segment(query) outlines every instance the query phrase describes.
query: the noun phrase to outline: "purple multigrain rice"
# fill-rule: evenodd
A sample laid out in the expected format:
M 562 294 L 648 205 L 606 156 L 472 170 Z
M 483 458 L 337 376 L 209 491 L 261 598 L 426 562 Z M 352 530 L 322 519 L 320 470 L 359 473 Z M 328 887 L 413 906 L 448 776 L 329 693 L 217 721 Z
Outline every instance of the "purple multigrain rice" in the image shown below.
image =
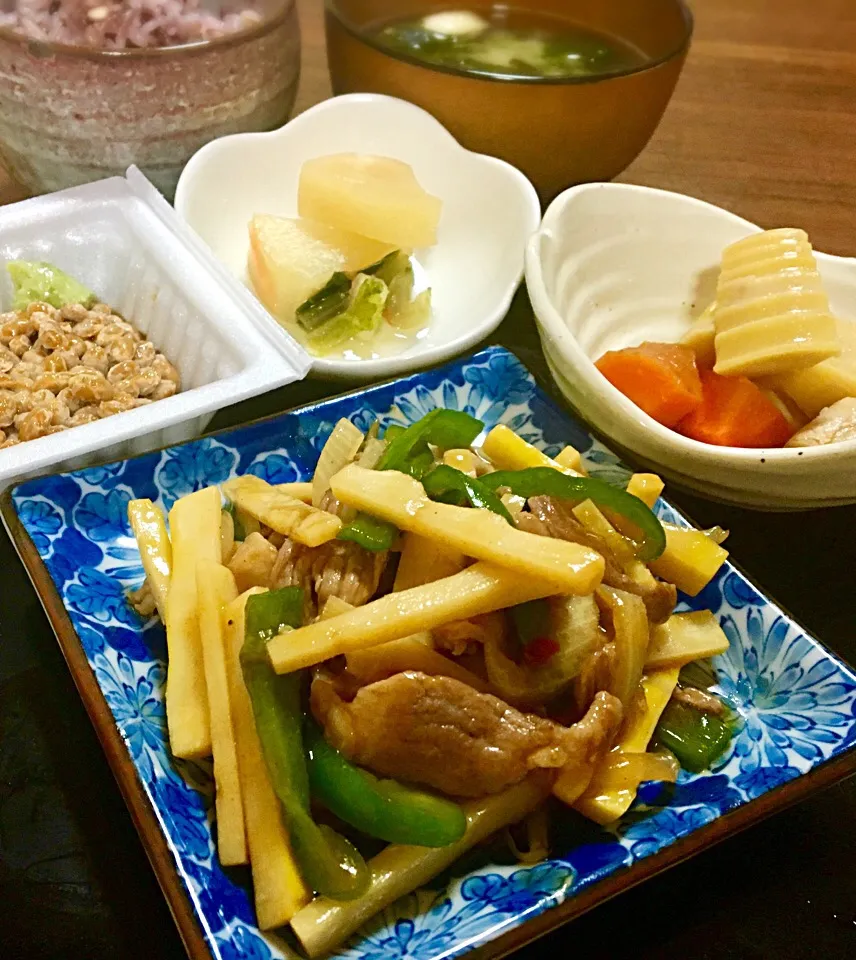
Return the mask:
M 115 3 L 108 0 L 14 0 L 11 11 L 0 10 L 0 25 L 32 39 L 105 50 L 168 47 L 214 39 L 249 28 L 261 22 L 261 16 L 254 7 L 254 0 L 247 0 L 244 10 L 229 11 L 203 8 L 201 0 L 121 0 Z

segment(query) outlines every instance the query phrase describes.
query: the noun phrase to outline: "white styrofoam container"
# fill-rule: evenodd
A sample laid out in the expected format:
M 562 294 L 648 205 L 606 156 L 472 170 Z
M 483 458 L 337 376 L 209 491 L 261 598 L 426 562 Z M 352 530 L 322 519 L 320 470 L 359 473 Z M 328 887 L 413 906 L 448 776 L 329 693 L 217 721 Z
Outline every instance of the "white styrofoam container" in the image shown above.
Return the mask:
M 78 279 L 129 320 L 179 368 L 182 384 L 179 394 L 139 408 L 0 451 L 0 486 L 51 469 L 71 469 L 181 442 L 201 433 L 216 410 L 303 378 L 312 363 L 307 353 L 272 319 L 251 294 L 225 270 L 138 169 L 131 167 L 124 178 L 111 178 L 0 208 L 0 311 L 10 309 L 12 285 L 2 263 L 16 259 L 49 261 Z

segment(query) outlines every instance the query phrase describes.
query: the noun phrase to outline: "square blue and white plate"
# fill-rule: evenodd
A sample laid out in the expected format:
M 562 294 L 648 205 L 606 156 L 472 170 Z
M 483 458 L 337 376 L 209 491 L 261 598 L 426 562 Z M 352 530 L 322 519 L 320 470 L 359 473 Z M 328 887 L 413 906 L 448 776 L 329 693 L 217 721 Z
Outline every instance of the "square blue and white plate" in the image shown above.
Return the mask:
M 164 709 L 165 639 L 158 622 L 143 623 L 126 602 L 125 591 L 141 585 L 143 573 L 127 519 L 127 501 L 147 496 L 168 509 L 179 496 L 248 471 L 276 483 L 310 478 L 321 447 L 335 422 L 344 415 L 365 430 L 377 416 L 387 423 L 408 424 L 435 407 L 465 410 L 491 426 L 502 422 L 550 455 L 569 442 L 584 452 L 592 475 L 623 483 L 630 471 L 541 393 L 520 361 L 502 349 L 490 348 L 462 361 L 162 451 L 85 470 L 31 480 L 5 495 L 2 514 L 51 620 L 192 957 L 264 960 L 296 953 L 285 938 L 262 935 L 255 926 L 248 874 L 219 867 L 212 834 L 213 805 L 210 766 L 174 762 L 168 750 Z M 709 773 L 682 776 L 674 789 L 646 784 L 632 810 L 615 827 L 582 829 L 553 859 L 532 867 L 492 863 L 453 878 L 440 889 L 423 889 L 401 900 L 375 918 L 335 955 L 350 960 L 447 960 L 477 948 L 485 957 L 502 954 L 632 885 L 856 769 L 856 675 L 728 564 L 702 594 L 682 607 L 713 609 L 732 643 L 729 652 L 712 662 L 720 690 L 739 714 L 739 728 L 728 752 Z M 662 500 L 657 511 L 664 520 L 686 522 Z

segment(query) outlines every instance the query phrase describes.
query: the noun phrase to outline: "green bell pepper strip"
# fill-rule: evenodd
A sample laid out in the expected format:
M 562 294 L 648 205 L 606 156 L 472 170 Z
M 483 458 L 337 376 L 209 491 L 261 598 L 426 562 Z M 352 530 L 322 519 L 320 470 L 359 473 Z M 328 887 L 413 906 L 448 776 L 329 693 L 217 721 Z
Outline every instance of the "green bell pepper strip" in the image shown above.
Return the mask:
M 431 847 L 447 846 L 459 840 L 466 831 L 466 816 L 459 805 L 421 790 L 408 787 L 390 779 L 381 779 L 354 765 L 326 741 L 317 725 L 309 720 L 306 729 L 306 741 L 310 790 L 334 815 L 366 834 L 391 843 Z
M 666 548 L 665 532 L 660 522 L 644 502 L 637 497 L 596 478 L 568 476 L 550 467 L 534 467 L 516 471 L 497 471 L 481 477 L 481 483 L 493 490 L 503 487 L 509 488 L 514 494 L 526 498 L 544 495 L 577 501 L 590 500 L 596 505 L 619 513 L 635 525 L 641 533 L 641 543 L 638 549 L 638 558 L 647 562 L 658 558 Z
M 728 723 L 715 714 L 701 711 L 681 703 L 671 701 L 663 712 L 654 733 L 653 742 L 672 751 L 683 768 L 691 772 L 698 773 L 709 768 L 712 764 L 727 748 L 732 738 L 732 732 Z
M 469 447 L 484 427 L 483 423 L 465 412 L 443 409 L 435 409 L 397 435 L 392 438 L 376 469 L 383 470 L 399 470 L 420 480 L 428 468 L 425 454 L 429 443 L 444 449 Z
M 404 432 L 406 428 L 397 424 L 391 424 L 385 428 L 383 439 L 389 443 Z
M 423 480 L 426 474 L 434 468 L 436 464 L 434 454 L 427 444 L 424 447 L 411 455 L 402 471 L 408 474 L 419 481 Z M 379 466 L 378 469 L 390 469 Z
M 337 536 L 338 539 L 354 542 L 360 546 L 372 552 L 378 552 L 390 549 L 398 536 L 398 529 L 392 524 L 360 511 L 354 520 L 344 525 Z
M 375 469 L 401 471 L 420 481 L 434 466 L 434 458 L 429 448 L 429 443 L 445 448 L 468 447 L 483 428 L 482 422 L 463 412 L 436 408 L 406 429 L 392 424 L 386 428 L 384 439 L 388 440 L 388 445 Z M 397 530 L 393 525 L 360 511 L 354 521 L 345 525 L 338 535 L 338 539 L 353 541 L 368 550 L 375 552 L 389 549 L 395 541 Z
M 459 470 L 444 463 L 436 467 L 422 479 L 422 483 L 427 495 L 433 500 L 463 506 L 468 504 L 474 507 L 486 509 L 502 517 L 513 526 L 513 520 L 508 510 L 496 494 L 479 480 L 471 477 Z
M 281 803 L 294 854 L 306 882 L 317 892 L 339 900 L 352 899 L 363 895 L 369 886 L 370 873 L 362 857 L 352 844 L 328 827 L 316 825 L 310 814 L 309 784 L 302 734 L 303 717 L 300 700 L 300 674 L 276 675 L 267 656 L 267 641 L 285 627 L 296 627 L 302 624 L 303 597 L 301 588 L 291 587 L 251 596 L 246 605 L 245 638 L 240 655 L 243 676 L 251 702 L 257 730 L 273 788 Z
M 539 637 L 549 636 L 551 632 L 550 606 L 546 599 L 538 599 L 516 605 L 510 609 L 511 616 L 522 650 Z

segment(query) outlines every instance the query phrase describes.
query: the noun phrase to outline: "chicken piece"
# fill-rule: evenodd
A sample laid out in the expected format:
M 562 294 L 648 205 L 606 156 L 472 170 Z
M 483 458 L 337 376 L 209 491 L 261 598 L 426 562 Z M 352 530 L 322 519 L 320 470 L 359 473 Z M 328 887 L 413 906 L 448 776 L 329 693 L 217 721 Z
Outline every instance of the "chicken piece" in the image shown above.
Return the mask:
M 816 446 L 856 439 L 856 398 L 847 397 L 822 410 L 817 417 L 795 433 L 785 445 L 787 448 Z
M 332 595 L 354 606 L 364 605 L 376 593 L 387 559 L 387 552 L 372 553 L 352 542 L 332 540 L 317 547 L 308 547 L 286 538 L 279 550 L 270 577 L 270 587 L 299 586 L 303 588 L 305 604 L 304 614 L 305 620 L 311 619 Z
M 238 591 L 243 592 L 253 586 L 268 587 L 277 556 L 276 548 L 257 532 L 252 532 L 243 542 L 238 543 L 227 565 L 234 576 Z
M 674 585 L 655 579 L 651 582 L 637 582 L 622 570 L 603 539 L 587 530 L 574 516 L 569 506 L 551 497 L 542 496 L 529 499 L 530 512 L 520 513 L 517 518 L 517 527 L 525 531 L 581 544 L 600 553 L 605 560 L 604 584 L 638 595 L 645 604 L 649 620 L 655 624 L 664 623 L 673 612 L 677 599 L 677 591 Z
M 598 693 L 583 721 L 568 728 L 543 718 L 518 711 L 493 695 L 483 694 L 452 678 L 408 671 L 363 687 L 349 704 L 338 698 L 328 685 L 312 689 L 312 709 L 324 727 L 328 741 L 356 763 L 366 766 L 375 773 L 432 787 L 454 797 L 480 797 L 499 792 L 523 779 L 533 769 L 588 763 L 608 748 L 623 716 L 620 701 L 606 692 Z

